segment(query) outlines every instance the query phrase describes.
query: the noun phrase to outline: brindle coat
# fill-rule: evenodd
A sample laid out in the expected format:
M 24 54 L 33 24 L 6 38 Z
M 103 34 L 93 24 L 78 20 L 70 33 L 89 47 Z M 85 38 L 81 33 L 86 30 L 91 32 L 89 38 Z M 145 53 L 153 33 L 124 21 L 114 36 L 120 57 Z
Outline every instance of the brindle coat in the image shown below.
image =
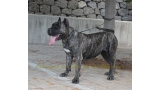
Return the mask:
M 75 60 L 76 58 L 76 63 L 75 76 L 73 80 L 72 79 L 72 83 L 79 83 L 79 78 L 80 74 L 81 64 L 82 60 L 89 59 L 98 56 L 100 53 L 106 61 L 110 64 L 110 68 L 109 72 L 106 72 L 105 75 L 108 75 L 108 80 L 114 80 L 114 71 L 116 56 L 116 51 L 118 43 L 116 36 L 113 33 L 105 31 L 106 32 L 102 32 L 91 34 L 86 34 L 79 32 L 78 32 L 73 28 L 69 26 L 69 23 L 67 19 L 65 18 L 63 22 L 61 22 L 61 18 L 59 18 L 59 19 L 57 22 L 53 23 L 51 28 L 48 29 L 48 35 L 52 36 L 60 34 L 59 38 L 58 38 L 59 40 L 62 39 L 63 46 L 64 50 L 66 53 L 66 68 L 65 72 L 60 74 L 61 77 L 64 77 L 68 75 L 69 71 L 71 71 L 71 64 L 74 56 Z

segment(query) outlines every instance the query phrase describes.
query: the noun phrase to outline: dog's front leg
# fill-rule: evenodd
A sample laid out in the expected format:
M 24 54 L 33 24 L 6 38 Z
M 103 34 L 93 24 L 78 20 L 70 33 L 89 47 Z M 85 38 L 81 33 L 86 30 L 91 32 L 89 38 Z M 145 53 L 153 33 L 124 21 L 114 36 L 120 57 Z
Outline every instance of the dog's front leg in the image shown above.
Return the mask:
M 69 71 L 71 71 L 71 66 L 73 57 L 69 54 L 66 54 L 66 68 L 65 72 L 60 74 L 61 77 L 64 77 L 68 75 Z
M 83 59 L 81 51 L 80 54 L 79 52 L 77 56 L 76 54 L 76 63 L 75 72 L 75 76 L 73 80 L 72 79 L 72 83 L 76 83 L 75 84 L 79 83 L 80 72 L 82 59 Z

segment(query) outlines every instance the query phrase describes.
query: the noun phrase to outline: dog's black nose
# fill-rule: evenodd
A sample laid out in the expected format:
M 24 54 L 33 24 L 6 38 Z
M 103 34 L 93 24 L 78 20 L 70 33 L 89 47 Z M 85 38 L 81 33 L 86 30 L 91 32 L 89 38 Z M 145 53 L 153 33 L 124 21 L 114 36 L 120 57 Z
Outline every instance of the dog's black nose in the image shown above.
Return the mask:
M 51 35 L 52 33 L 52 29 L 50 27 L 48 30 L 48 34 Z

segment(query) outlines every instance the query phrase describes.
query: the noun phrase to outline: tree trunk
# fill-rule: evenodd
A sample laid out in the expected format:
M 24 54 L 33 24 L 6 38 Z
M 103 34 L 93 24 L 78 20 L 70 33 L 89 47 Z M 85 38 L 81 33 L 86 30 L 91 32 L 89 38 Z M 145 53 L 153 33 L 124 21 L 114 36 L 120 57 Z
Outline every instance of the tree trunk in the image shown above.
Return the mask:
M 110 29 L 115 30 L 115 19 L 113 19 L 112 18 L 116 17 L 115 16 L 116 4 L 116 0 L 105 0 L 105 18 L 111 19 L 112 19 L 112 20 L 104 20 L 104 28 L 106 29 Z

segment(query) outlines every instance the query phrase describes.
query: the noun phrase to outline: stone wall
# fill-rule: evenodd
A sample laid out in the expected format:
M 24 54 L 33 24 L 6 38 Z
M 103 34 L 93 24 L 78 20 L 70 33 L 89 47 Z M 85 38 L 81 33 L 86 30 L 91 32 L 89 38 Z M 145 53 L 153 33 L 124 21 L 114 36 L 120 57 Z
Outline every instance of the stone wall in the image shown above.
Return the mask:
M 75 17 L 92 18 L 103 19 L 105 15 L 105 0 L 28 0 L 28 13 L 31 14 L 48 15 L 60 16 Z M 130 21 L 132 21 L 132 3 L 127 3 L 127 1 L 125 0 L 116 0 L 116 11 L 115 20 Z

